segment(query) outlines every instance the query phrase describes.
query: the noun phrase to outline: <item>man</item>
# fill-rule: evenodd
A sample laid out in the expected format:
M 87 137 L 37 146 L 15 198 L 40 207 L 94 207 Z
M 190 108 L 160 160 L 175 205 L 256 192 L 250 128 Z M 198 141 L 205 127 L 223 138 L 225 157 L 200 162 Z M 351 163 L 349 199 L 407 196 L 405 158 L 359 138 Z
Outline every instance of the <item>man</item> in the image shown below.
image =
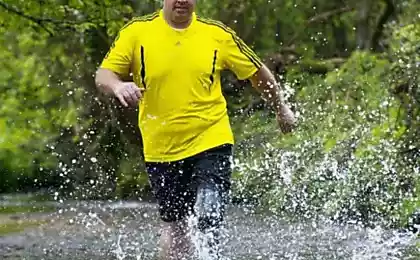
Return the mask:
M 256 55 L 231 29 L 219 22 L 198 17 L 195 12 L 196 0 L 164 0 L 163 8 L 155 13 L 134 19 L 122 28 L 98 70 L 96 76 L 96 84 L 101 90 L 115 96 L 125 106 L 139 106 L 139 126 L 142 134 L 146 166 L 151 186 L 158 202 L 160 216 L 163 223 L 161 238 L 161 259 L 183 259 L 190 249 L 187 238 L 186 219 L 192 215 L 197 216 L 199 229 L 204 232 L 211 232 L 217 239 L 218 229 L 223 218 L 230 186 L 232 147 L 234 142 L 226 107 L 226 102 L 221 92 L 220 71 L 226 69 L 233 71 L 240 80 L 249 79 L 275 111 L 281 128 L 285 132 L 290 132 L 295 123 L 293 113 L 286 105 L 278 91 L 278 85 L 273 76 Z M 212 244 L 216 249 L 219 241 L 215 239 Z M 128 77 L 132 77 L 133 81 L 122 81 Z

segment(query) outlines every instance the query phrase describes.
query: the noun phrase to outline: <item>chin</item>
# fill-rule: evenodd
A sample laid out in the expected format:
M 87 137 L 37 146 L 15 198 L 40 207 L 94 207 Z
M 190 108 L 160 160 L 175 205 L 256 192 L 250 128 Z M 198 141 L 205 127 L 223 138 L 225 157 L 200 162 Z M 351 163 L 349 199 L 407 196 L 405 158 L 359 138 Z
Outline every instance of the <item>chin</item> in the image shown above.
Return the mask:
M 190 15 L 190 12 L 188 11 L 177 11 L 175 12 L 176 16 L 181 17 L 185 17 Z
M 174 15 L 177 20 L 188 20 L 191 15 L 191 13 L 189 12 L 175 12 L 175 14 Z

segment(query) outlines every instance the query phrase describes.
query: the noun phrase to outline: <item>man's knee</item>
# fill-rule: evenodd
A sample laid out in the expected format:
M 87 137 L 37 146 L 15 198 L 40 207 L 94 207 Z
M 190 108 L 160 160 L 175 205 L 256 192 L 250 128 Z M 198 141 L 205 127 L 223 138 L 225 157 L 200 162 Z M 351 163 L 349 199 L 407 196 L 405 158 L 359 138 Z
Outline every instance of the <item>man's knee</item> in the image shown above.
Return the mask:
M 195 205 L 195 210 L 198 220 L 198 227 L 200 231 L 206 231 L 206 230 L 219 227 L 223 219 L 224 211 L 224 200 L 221 194 L 215 190 L 207 187 L 199 188 Z

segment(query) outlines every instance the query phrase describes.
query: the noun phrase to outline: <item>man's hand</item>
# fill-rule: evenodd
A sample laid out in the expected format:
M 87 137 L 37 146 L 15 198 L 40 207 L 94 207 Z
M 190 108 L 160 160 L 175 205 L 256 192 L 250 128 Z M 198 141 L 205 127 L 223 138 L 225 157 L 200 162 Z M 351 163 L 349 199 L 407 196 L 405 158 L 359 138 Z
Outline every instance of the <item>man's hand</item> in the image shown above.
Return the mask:
M 280 128 L 283 133 L 290 133 L 296 125 L 296 120 L 293 113 L 287 105 L 283 104 L 277 108 L 276 113 L 276 118 Z
M 119 99 L 119 100 L 123 106 L 127 107 L 129 106 L 136 107 L 143 96 L 144 90 L 143 88 L 139 88 L 134 82 L 125 82 L 121 80 L 119 75 L 112 71 L 108 69 L 99 68 L 97 72 L 95 78 L 95 83 L 98 88 L 105 93 L 112 95 Z
M 136 107 L 143 96 L 144 90 L 143 88 L 139 88 L 134 82 L 120 82 L 113 88 L 113 92 L 114 94 L 119 100 L 123 106 L 127 107 L 129 106 Z

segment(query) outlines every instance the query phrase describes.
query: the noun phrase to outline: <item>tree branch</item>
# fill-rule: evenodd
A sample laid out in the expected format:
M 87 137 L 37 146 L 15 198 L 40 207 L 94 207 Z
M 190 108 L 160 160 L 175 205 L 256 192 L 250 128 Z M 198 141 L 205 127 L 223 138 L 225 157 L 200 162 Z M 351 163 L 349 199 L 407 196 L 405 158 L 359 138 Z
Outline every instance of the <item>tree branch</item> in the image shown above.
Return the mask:
M 314 23 L 327 20 L 328 19 L 334 16 L 339 15 L 346 12 L 352 11 L 355 9 L 352 7 L 348 6 L 328 11 L 322 13 L 314 16 L 307 20 L 304 27 L 299 31 L 294 34 L 287 43 L 286 46 L 289 46 L 295 42 L 301 34 L 305 31 L 307 27 Z
M 45 30 L 52 36 L 53 32 L 45 26 L 47 25 L 45 24 L 52 24 L 59 27 L 64 28 L 75 30 L 74 26 L 89 22 L 92 23 L 96 21 L 101 21 L 101 19 L 99 18 L 89 18 L 88 21 L 84 20 L 75 21 L 69 20 L 59 20 L 51 18 L 43 18 L 30 15 L 20 10 L 1 1 L 0 2 L 0 7 L 1 7 L 7 11 L 14 14 L 24 18 L 33 22 Z
M 14 14 L 22 17 L 26 19 L 31 21 L 39 26 L 51 35 L 52 37 L 53 33 L 53 32 L 45 26 L 45 22 L 47 22 L 50 20 L 48 19 L 44 19 L 31 16 L 13 7 L 12 7 L 5 3 L 1 1 L 0 2 L 0 7 L 1 7 L 7 11 Z

